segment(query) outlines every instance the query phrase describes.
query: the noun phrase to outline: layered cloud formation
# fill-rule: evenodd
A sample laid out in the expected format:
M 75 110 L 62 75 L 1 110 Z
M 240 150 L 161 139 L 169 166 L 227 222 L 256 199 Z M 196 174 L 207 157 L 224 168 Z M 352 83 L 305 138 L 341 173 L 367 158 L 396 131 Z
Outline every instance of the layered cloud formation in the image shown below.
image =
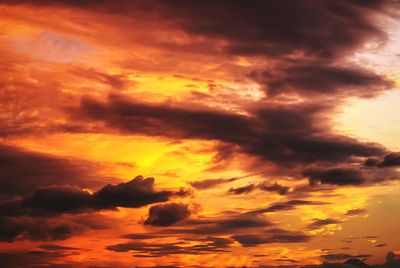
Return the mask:
M 314 0 L 244 1 L 235 0 L 203 1 L 159 0 L 133 1 L 61 1 L 0 1 L 0 258 L 0 267 L 50 266 L 55 267 L 136 267 L 395 267 L 398 263 L 396 251 L 400 246 L 396 233 L 400 156 L 396 133 L 377 133 L 387 122 L 397 111 L 384 96 L 395 96 L 400 78 L 397 45 L 399 38 L 399 2 L 387 0 Z M 364 120 L 376 124 L 372 117 L 379 119 L 378 125 L 372 125 L 369 133 L 355 133 L 341 129 L 344 117 L 354 127 L 360 127 L 346 112 L 355 101 L 367 104 L 376 100 L 384 108 L 360 111 Z M 392 147 L 381 138 L 392 137 Z

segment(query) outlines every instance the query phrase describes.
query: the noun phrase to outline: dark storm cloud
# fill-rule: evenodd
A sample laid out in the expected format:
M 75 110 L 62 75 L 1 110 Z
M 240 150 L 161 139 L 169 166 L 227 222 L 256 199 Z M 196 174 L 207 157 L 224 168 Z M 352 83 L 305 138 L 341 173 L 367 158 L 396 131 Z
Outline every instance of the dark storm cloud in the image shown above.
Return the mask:
M 149 216 L 144 222 L 145 225 L 164 226 L 168 226 L 172 225 L 189 217 L 191 213 L 187 205 L 175 203 L 169 204 L 164 204 L 152 206 L 149 210 Z
M 326 219 L 314 219 L 314 221 L 308 225 L 308 229 L 314 230 L 312 229 L 318 229 L 327 225 L 334 224 L 339 224 L 340 222 L 340 221 L 333 219 L 329 219 L 330 218 Z
M 203 190 L 211 188 L 218 186 L 222 184 L 227 184 L 227 183 L 235 181 L 239 179 L 240 178 L 235 178 L 225 179 L 219 178 L 221 179 L 205 179 L 205 180 L 189 182 L 189 184 L 193 187 L 198 190 Z
M 16 147 L 0 145 L 0 200 L 11 196 L 25 194 L 40 186 L 45 186 L 57 184 L 72 184 L 90 188 L 103 183 L 102 180 L 92 178 L 95 174 L 95 167 L 92 163 L 78 160 L 52 156 L 47 154 L 24 150 Z
M 155 203 L 164 202 L 175 196 L 186 196 L 185 190 L 173 191 L 156 191 L 154 188 L 154 178 L 146 178 L 139 176 L 128 182 L 115 185 L 109 184 L 93 194 L 76 187 L 62 185 L 42 187 L 36 189 L 32 193 L 21 198 L 4 201 L 0 203 L 0 215 L 5 216 L 18 216 L 22 215 L 39 216 L 48 216 L 66 213 L 77 213 L 102 209 L 113 209 L 119 207 L 126 207 L 135 208 L 144 206 Z

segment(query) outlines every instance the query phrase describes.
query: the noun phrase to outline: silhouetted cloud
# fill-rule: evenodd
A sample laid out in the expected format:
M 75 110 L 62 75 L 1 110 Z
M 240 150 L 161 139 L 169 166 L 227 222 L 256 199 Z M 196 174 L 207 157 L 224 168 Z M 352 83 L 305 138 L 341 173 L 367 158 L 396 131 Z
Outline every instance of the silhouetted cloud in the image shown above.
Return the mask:
M 229 179 L 205 179 L 205 180 L 189 182 L 190 185 L 198 190 L 203 190 L 207 189 L 212 188 L 219 185 L 224 184 L 238 180 L 240 178 L 231 178 Z
M 256 246 L 261 244 L 280 243 L 302 243 L 307 242 L 312 238 L 304 233 L 297 232 L 293 232 L 285 230 L 277 229 L 271 229 L 271 230 L 264 232 L 266 233 L 252 234 L 234 235 L 233 238 L 241 244 L 246 247 L 251 247 Z
M 318 119 L 329 110 L 329 105 L 309 103 L 305 104 L 280 105 L 274 104 L 252 111 L 252 117 L 239 115 L 198 107 L 187 108 L 175 107 L 169 105 L 140 103 L 121 96 L 111 95 L 106 103 L 89 98 L 83 98 L 80 109 L 71 111 L 74 118 L 82 120 L 91 120 L 103 122 L 109 127 L 133 134 L 143 134 L 176 138 L 198 138 L 215 140 L 238 145 L 240 149 L 249 154 L 258 156 L 267 161 L 272 161 L 282 167 L 300 167 L 300 172 L 296 176 L 300 177 L 301 173 L 309 178 L 311 183 L 318 182 L 335 185 L 358 185 L 379 182 L 385 180 L 384 174 L 378 179 L 372 178 L 375 171 L 369 171 L 373 175 L 365 176 L 361 169 L 362 163 L 357 159 L 384 155 L 386 150 L 377 144 L 360 142 L 352 138 L 329 133 L 322 125 L 317 126 Z M 337 166 L 353 163 L 353 167 L 337 167 Z M 321 162 L 325 166 L 318 166 Z M 326 163 L 334 167 L 327 167 Z M 313 167 L 307 166 L 313 163 Z
M 324 259 L 328 261 L 333 261 L 344 260 L 354 258 L 358 258 L 365 259 L 373 256 L 369 254 L 364 254 L 352 255 L 344 253 L 333 253 L 331 254 L 327 254 L 320 256 Z
M 14 196 L 28 193 L 39 186 L 44 186 L 66 184 L 77 185 L 89 188 L 98 186 L 104 182 L 100 179 L 94 179 L 96 172 L 96 168 L 93 163 L 72 159 L 58 157 L 43 153 L 35 152 L 26 150 L 16 147 L 4 145 L 0 145 L 0 200 Z
M 0 266 L 9 268 L 20 267 L 36 267 L 40 266 L 63 267 L 62 265 L 57 264 L 57 260 L 64 258 L 71 254 L 67 252 L 54 251 L 38 250 L 25 251 L 17 250 L 19 251 L 13 250 L 15 251 L 0 252 Z
M 62 220 L 63 219 L 56 220 L 52 220 L 24 217 L 1 217 L 0 232 L 0 241 L 5 242 L 12 242 L 16 239 L 39 241 L 45 241 L 64 240 L 87 229 L 85 226 Z
M 283 186 L 275 182 L 274 184 L 269 184 L 265 182 L 257 184 L 253 183 L 249 184 L 245 186 L 235 188 L 231 188 L 228 192 L 228 193 L 238 195 L 242 194 L 246 194 L 258 189 L 264 191 L 271 192 L 275 192 L 281 195 L 286 195 L 288 191 L 291 188 L 284 186 Z
M 134 179 L 130 181 L 125 183 L 121 183 L 117 185 L 108 185 L 93 194 L 93 198 L 95 201 L 97 206 L 102 207 L 139 207 L 154 203 L 163 202 L 168 201 L 170 197 L 176 194 L 181 195 L 185 195 L 185 192 L 159 191 L 154 191 L 154 178 L 144 178 L 141 176 L 139 176 Z
M 352 209 L 348 210 L 345 214 L 347 216 L 354 216 L 362 214 L 363 214 L 367 211 L 364 209 Z
M 319 182 L 322 184 L 345 185 L 359 185 L 364 183 L 368 180 L 364 175 L 361 170 L 353 168 L 312 168 L 306 170 L 303 172 L 304 176 L 308 177 L 311 184 L 315 184 Z
M 347 67 L 343 66 L 328 65 L 323 61 L 317 61 L 304 64 L 295 63 L 294 65 L 272 72 L 264 71 L 254 79 L 260 83 L 265 84 L 267 90 L 269 94 L 274 95 L 282 93 L 298 93 L 310 96 L 320 94 L 326 95 L 330 94 L 338 96 L 338 97 L 352 95 L 364 97 L 370 97 L 376 95 L 389 88 L 393 87 L 393 83 L 389 80 L 363 68 L 358 66 Z M 255 74 L 253 71 L 253 78 Z
M 333 219 L 329 219 L 330 218 L 326 219 L 314 219 L 314 221 L 308 225 L 308 228 L 312 230 L 313 229 L 317 229 L 323 227 L 327 225 L 335 224 L 339 224 L 340 222 L 340 221 Z
M 363 42 L 367 37 L 378 40 L 386 38 L 384 34 L 369 17 L 375 12 L 379 12 L 384 5 L 385 1 L 370 1 L 366 2 L 356 1 L 324 1 L 316 3 L 307 0 L 294 2 L 285 0 L 277 2 L 254 1 L 245 4 L 240 1 L 206 1 L 199 3 L 172 0 L 170 1 L 158 1 L 152 2 L 158 4 L 156 9 L 169 18 L 179 18 L 179 25 L 189 33 L 216 38 L 228 41 L 226 49 L 230 53 L 243 55 L 252 54 L 270 55 L 274 57 L 291 54 L 300 51 L 308 56 L 315 56 L 325 58 L 330 58 L 352 50 Z M 329 36 L 325 32 L 330 32 Z
M 281 211 L 292 210 L 297 208 L 297 206 L 312 205 L 310 206 L 317 205 L 325 205 L 330 203 L 315 201 L 303 200 L 299 200 L 293 199 L 295 200 L 291 200 L 284 202 L 280 203 L 276 203 L 266 208 L 259 209 L 251 211 L 246 213 L 248 215 L 255 215 L 264 213 L 268 213 Z
M 182 190 L 176 191 L 155 191 L 154 186 L 154 179 L 139 176 L 128 182 L 115 185 L 108 185 L 93 194 L 85 190 L 76 187 L 61 185 L 57 185 L 38 188 L 30 194 L 20 198 L 7 200 L 0 203 L 0 240 L 6 242 L 13 242 L 16 238 L 38 241 L 64 240 L 77 233 L 90 229 L 100 229 L 104 228 L 102 221 L 96 223 L 96 217 L 91 214 L 92 221 L 88 219 L 66 220 L 61 216 L 65 214 L 90 213 L 103 209 L 114 209 L 118 207 L 129 207 L 133 208 L 142 207 L 150 204 L 168 201 L 172 197 L 186 195 L 186 191 Z M 165 226 L 188 217 L 190 214 L 186 206 L 177 204 L 169 204 L 164 207 L 151 207 L 150 212 L 150 218 L 144 223 L 155 225 Z
M 266 185 L 268 184 L 264 183 L 260 185 L 258 185 L 258 188 L 265 191 L 272 192 L 276 192 L 281 195 L 286 195 L 288 191 L 290 188 L 286 186 L 281 185 L 275 182 L 275 183 L 271 185 Z
M 236 188 L 231 188 L 228 192 L 232 194 L 238 195 L 251 192 L 256 189 L 256 185 L 254 184 L 250 184 L 248 185 Z
M 80 250 L 79 248 L 63 246 L 55 244 L 41 244 L 43 245 L 39 245 L 38 247 L 44 250 L 53 251 L 61 251 L 76 250 Z
M 390 153 L 384 156 L 383 160 L 381 161 L 377 158 L 369 158 L 365 161 L 364 165 L 368 167 L 379 167 L 383 168 L 388 167 L 393 167 L 400 166 L 400 153 L 396 152 L 392 153 Z
M 110 209 L 118 207 L 126 207 L 135 208 L 145 206 L 150 204 L 168 201 L 171 197 L 178 196 L 184 196 L 188 193 L 182 189 L 178 191 L 156 191 L 154 188 L 154 178 L 145 178 L 139 176 L 128 182 L 115 185 L 109 184 L 93 194 L 76 187 L 61 185 L 42 187 L 37 188 L 34 192 L 20 199 L 11 199 L 0 203 L 0 215 L 7 216 L 17 216 L 21 215 L 40 216 L 46 216 L 67 213 L 78 213 L 89 210 Z
M 187 205 L 183 204 L 172 203 L 168 204 L 163 204 L 152 206 L 149 210 L 149 216 L 144 222 L 145 225 L 164 226 L 168 226 L 172 225 L 189 217 L 191 213 Z
M 196 245 L 188 245 L 183 241 L 173 243 L 169 242 L 161 243 L 154 242 L 154 243 L 139 241 L 134 241 L 118 244 L 112 245 L 107 247 L 108 250 L 119 252 L 124 252 L 133 251 L 135 257 L 157 257 L 169 255 L 174 254 L 181 254 L 198 255 L 203 254 L 218 253 L 229 252 L 228 248 L 232 242 L 232 240 L 226 238 L 210 237 L 206 237 L 206 238 L 194 241 L 201 243 Z
M 377 165 L 380 167 L 387 167 L 400 166 L 400 153 L 391 153 L 387 155 L 386 154 L 382 162 Z

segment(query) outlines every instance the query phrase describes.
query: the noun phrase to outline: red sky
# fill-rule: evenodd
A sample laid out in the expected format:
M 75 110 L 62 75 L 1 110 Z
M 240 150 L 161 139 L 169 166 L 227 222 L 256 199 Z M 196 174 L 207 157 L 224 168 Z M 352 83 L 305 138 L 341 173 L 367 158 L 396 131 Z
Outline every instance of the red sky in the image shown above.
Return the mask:
M 327 263 L 339 263 L 337 267 L 352 267 L 341 263 L 355 258 L 374 267 L 396 267 L 400 246 L 398 227 L 400 196 L 399 89 L 400 73 L 399 42 L 399 1 L 313 0 L 241 1 L 237 0 L 201 1 L 156 0 L 136 1 L 72 1 L 0 1 L 0 267 L 11 267 L 332 267 Z M 386 259 L 388 252 L 393 252 L 395 257 Z

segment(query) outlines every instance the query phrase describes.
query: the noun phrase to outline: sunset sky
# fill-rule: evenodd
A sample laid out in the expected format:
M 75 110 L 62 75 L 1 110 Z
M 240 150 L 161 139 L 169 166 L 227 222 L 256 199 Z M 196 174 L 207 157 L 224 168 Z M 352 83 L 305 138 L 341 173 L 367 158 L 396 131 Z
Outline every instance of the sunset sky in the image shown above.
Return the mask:
M 199 1 L 161 0 L 80 0 L 0 0 L 0 267 L 331 267 L 326 263 L 342 263 L 349 259 L 358 259 L 374 267 L 399 267 L 400 247 L 400 2 L 396 0 L 204 0 Z M 387 260 L 387 253 L 392 251 L 393 259 Z

